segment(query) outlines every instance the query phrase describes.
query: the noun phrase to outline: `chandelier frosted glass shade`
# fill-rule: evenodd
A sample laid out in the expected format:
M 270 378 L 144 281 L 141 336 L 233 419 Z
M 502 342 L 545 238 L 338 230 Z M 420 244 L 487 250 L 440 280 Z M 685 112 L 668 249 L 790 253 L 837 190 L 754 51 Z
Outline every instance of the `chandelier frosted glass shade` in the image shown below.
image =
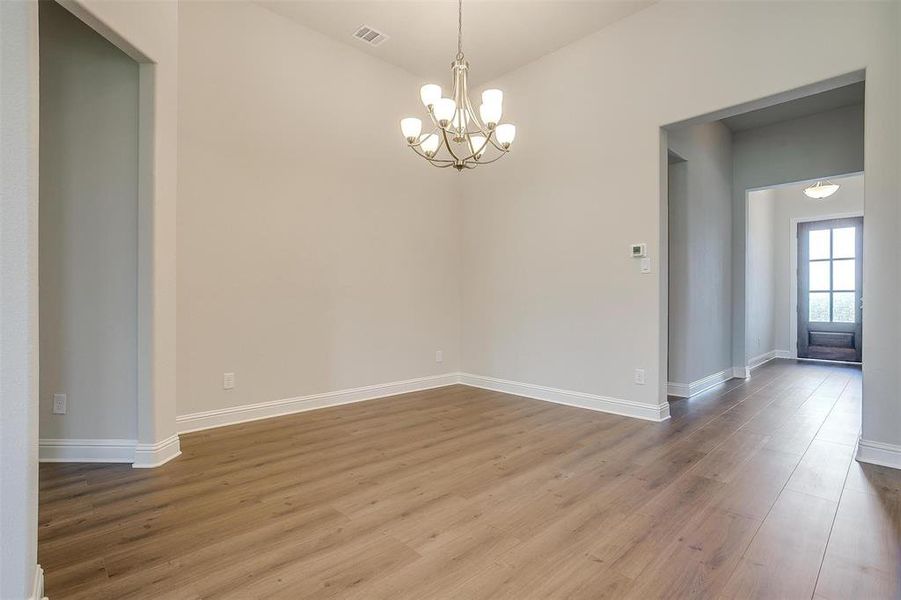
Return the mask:
M 411 149 L 434 166 L 443 168 L 452 167 L 460 171 L 496 161 L 509 152 L 515 137 L 515 125 L 500 122 L 503 112 L 503 91 L 496 89 L 483 90 L 481 97 L 482 102 L 477 113 L 473 108 L 468 95 L 468 64 L 460 52 L 452 66 L 454 79 L 451 97 L 443 97 L 441 87 L 435 84 L 423 85 L 420 91 L 420 98 L 428 113 L 430 129 L 423 135 L 423 121 L 414 117 L 403 118 L 401 122 L 402 133 Z

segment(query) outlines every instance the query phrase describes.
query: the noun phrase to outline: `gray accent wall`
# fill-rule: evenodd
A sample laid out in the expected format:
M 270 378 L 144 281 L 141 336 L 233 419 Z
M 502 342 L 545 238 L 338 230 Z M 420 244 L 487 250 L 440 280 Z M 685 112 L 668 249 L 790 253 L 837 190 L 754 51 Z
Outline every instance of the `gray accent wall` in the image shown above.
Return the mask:
M 687 384 L 731 368 L 732 304 L 731 261 L 732 209 L 730 200 L 732 177 L 732 134 L 722 123 L 715 122 L 681 128 L 668 132 L 668 147 L 685 160 L 669 167 L 675 179 L 669 193 L 669 353 L 668 382 Z
M 136 439 L 137 383 L 138 105 L 138 64 L 57 3 L 40 1 L 40 236 L 40 436 L 45 439 Z M 68 394 L 68 412 L 64 415 L 51 414 L 54 393 Z

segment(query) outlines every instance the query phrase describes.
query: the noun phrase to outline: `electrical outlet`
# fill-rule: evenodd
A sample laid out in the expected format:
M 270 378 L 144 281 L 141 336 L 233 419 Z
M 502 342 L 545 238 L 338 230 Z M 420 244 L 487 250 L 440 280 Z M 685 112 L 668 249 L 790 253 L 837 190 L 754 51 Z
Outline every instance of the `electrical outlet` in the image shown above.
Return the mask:
M 634 376 L 634 381 L 636 384 L 643 385 L 645 384 L 645 369 L 635 369 Z
M 53 395 L 53 399 L 52 414 L 67 414 L 67 394 L 62 393 L 58 393 Z
M 223 389 L 228 390 L 235 388 L 235 375 L 232 371 L 228 373 L 224 373 L 223 378 Z
M 435 362 L 439 363 L 443 362 L 443 351 L 438 349 L 435 353 Z

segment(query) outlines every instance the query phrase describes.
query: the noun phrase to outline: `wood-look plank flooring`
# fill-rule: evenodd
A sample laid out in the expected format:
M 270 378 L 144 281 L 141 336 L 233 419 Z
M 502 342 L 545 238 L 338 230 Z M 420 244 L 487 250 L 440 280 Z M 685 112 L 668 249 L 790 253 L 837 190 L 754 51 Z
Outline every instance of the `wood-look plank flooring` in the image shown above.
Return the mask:
M 652 423 L 461 386 L 450 387 L 201 432 L 182 437 L 183 456 L 156 470 L 134 470 L 126 465 L 50 464 L 41 465 L 39 556 L 51 600 L 75 599 L 434 598 L 637 598 L 899 598 L 901 575 L 901 472 L 857 463 L 851 455 L 860 424 L 861 375 L 855 368 L 773 361 L 755 371 L 750 381 L 735 380 L 689 400 L 671 400 L 672 420 Z

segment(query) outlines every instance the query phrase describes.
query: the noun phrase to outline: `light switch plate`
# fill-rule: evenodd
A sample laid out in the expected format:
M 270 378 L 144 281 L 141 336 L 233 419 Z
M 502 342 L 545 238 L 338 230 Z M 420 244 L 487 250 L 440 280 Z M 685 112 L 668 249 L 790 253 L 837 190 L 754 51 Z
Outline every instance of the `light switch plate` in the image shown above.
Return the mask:
M 651 258 L 642 258 L 640 265 L 641 272 L 646 274 L 651 272 Z
M 229 373 L 224 373 L 223 380 L 223 389 L 228 390 L 235 388 L 235 374 L 232 372 Z

